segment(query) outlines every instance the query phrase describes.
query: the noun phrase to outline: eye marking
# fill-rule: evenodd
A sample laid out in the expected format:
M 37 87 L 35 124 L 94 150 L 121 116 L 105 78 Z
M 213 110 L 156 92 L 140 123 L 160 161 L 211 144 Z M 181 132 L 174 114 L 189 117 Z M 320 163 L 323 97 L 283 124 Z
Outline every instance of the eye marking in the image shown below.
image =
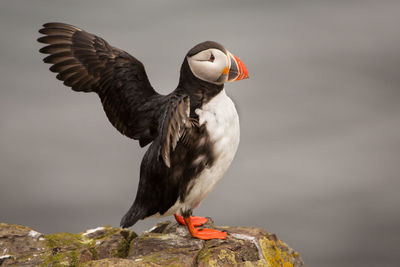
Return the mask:
M 215 58 L 213 54 L 211 53 L 210 59 L 207 61 L 214 62 Z

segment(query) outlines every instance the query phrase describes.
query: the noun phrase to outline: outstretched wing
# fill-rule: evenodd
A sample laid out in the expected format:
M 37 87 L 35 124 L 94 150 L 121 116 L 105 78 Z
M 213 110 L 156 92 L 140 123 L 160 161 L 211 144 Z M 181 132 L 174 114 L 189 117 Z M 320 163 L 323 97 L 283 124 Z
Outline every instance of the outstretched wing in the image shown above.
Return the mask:
M 190 101 L 187 95 L 175 92 L 165 96 L 158 94 L 151 86 L 142 63 L 126 52 L 110 45 L 103 39 L 74 26 L 62 23 L 47 23 L 38 31 L 45 35 L 37 40 L 48 45 L 40 49 L 40 53 L 49 54 L 43 61 L 52 65 L 49 70 L 58 73 L 57 78 L 76 91 L 89 92 L 95 92 L 99 95 L 108 118 L 115 128 L 128 137 L 138 140 L 141 146 L 145 146 L 158 137 L 160 142 L 159 155 L 164 162 L 166 166 L 170 167 L 170 155 L 175 148 L 179 140 L 183 140 L 187 129 L 193 126 L 193 121 L 190 117 Z
M 124 51 L 111 46 L 103 39 L 71 25 L 60 23 L 47 23 L 38 31 L 45 35 L 37 40 L 48 45 L 40 49 L 40 53 L 49 54 L 43 61 L 52 65 L 49 70 L 58 73 L 57 78 L 76 91 L 91 92 L 96 92 L 100 97 L 107 116 L 111 123 L 123 134 L 139 141 L 141 146 L 147 145 L 157 136 L 158 126 L 159 107 L 167 101 L 166 97 L 158 94 L 151 86 L 142 63 Z

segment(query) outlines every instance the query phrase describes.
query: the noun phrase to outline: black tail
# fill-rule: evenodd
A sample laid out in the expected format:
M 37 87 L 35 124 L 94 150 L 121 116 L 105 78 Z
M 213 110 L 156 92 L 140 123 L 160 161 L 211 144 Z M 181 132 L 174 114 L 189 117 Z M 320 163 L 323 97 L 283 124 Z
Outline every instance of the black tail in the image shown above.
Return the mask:
M 134 203 L 126 214 L 125 214 L 121 220 L 120 225 L 123 228 L 127 228 L 134 225 L 138 220 L 143 219 L 146 217 L 144 210 L 137 207 L 138 206 Z

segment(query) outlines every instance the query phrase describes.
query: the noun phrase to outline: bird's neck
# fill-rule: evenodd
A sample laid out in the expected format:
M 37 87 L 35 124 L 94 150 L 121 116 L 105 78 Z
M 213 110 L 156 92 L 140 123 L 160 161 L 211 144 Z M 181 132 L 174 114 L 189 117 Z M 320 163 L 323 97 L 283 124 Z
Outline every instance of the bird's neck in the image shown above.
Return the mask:
M 196 116 L 194 112 L 195 109 L 200 108 L 204 104 L 208 103 L 210 100 L 224 89 L 224 84 L 219 84 L 221 85 L 211 83 L 201 80 L 194 76 L 189 67 L 186 59 L 185 59 L 181 69 L 180 80 L 176 91 L 184 93 L 189 95 L 191 104 L 191 115 Z

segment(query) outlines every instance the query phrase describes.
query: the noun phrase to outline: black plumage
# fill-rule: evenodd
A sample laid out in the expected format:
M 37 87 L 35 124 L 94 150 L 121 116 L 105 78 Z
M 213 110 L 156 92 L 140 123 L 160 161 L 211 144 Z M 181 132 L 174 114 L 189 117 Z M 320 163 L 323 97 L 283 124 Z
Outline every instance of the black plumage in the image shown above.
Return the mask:
M 62 23 L 46 23 L 39 32 L 45 35 L 37 40 L 48 45 L 40 49 L 40 53 L 49 54 L 43 61 L 52 65 L 49 70 L 58 73 L 57 78 L 75 91 L 94 92 L 98 94 L 103 105 L 106 115 L 115 128 L 128 137 L 138 140 L 142 147 L 151 143 L 141 163 L 139 185 L 137 195 L 133 205 L 121 221 L 121 226 L 126 227 L 133 225 L 136 221 L 158 213 L 162 215 L 179 199 L 183 202 L 191 189 L 190 182 L 205 168 L 213 165 L 215 158 L 205 125 L 199 125 L 198 118 L 195 110 L 211 99 L 223 89 L 223 85 L 210 83 L 196 78 L 191 71 L 186 56 L 182 65 L 180 79 L 178 86 L 173 92 L 167 95 L 160 95 L 151 86 L 142 63 L 124 51 L 111 46 L 103 39 L 73 26 Z M 208 41 L 198 45 L 188 52 L 187 56 L 193 55 L 205 49 L 216 48 L 226 53 L 225 49 L 217 43 Z M 183 210 L 181 214 L 190 214 L 192 210 Z M 200 155 L 204 156 L 199 160 L 192 164 Z

